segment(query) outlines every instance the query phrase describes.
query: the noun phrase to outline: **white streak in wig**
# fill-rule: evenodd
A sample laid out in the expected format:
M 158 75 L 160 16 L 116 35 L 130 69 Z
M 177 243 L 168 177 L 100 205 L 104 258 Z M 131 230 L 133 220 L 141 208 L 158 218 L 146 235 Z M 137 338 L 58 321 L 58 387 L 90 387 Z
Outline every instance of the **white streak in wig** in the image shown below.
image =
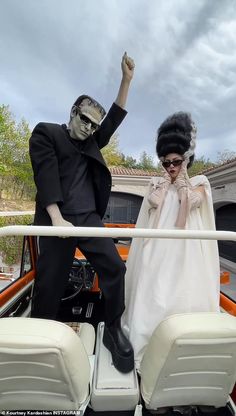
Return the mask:
M 196 145 L 196 140 L 197 128 L 192 119 L 191 121 L 191 125 L 192 129 L 190 135 L 191 136 L 190 145 L 189 149 L 185 152 L 183 156 L 184 156 L 185 160 L 188 160 L 188 162 L 190 158 L 194 153 L 194 152 Z

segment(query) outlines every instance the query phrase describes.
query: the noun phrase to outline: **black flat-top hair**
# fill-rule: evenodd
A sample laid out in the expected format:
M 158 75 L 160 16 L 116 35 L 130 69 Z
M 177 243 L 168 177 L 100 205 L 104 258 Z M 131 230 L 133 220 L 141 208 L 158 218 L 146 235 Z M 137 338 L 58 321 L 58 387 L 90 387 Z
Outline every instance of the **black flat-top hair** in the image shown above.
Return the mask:
M 97 107 L 100 113 L 101 113 L 102 119 L 106 114 L 106 112 L 102 105 L 96 101 L 96 100 L 91 97 L 87 95 L 82 95 L 77 98 L 72 107 L 73 108 L 74 106 L 79 107 L 79 106 L 82 102 L 82 101 L 86 100 L 86 99 L 96 107 Z
M 157 135 L 156 151 L 159 158 L 164 157 L 170 153 L 177 153 L 182 155 L 189 150 L 192 137 L 191 138 L 191 133 L 193 129 L 193 122 L 190 114 L 185 112 L 177 112 L 167 118 L 160 126 L 158 130 Z M 190 158 L 187 168 L 189 168 L 192 164 L 194 159 L 194 154 Z

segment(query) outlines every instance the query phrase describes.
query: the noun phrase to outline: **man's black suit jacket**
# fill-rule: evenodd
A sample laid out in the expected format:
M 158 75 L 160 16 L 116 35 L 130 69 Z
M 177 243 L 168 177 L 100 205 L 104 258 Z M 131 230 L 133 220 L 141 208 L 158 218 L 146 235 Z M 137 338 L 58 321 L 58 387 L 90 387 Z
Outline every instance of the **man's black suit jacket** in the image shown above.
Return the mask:
M 57 203 L 60 207 L 66 199 L 67 193 L 76 174 L 75 169 L 76 164 L 73 162 L 78 155 L 78 150 L 69 140 L 68 133 L 64 127 L 58 124 L 46 123 L 40 123 L 34 128 L 30 141 L 30 154 L 34 177 L 37 190 L 36 199 L 36 210 L 34 223 L 38 225 L 51 225 L 51 220 L 45 208 L 52 203 Z M 82 152 L 88 157 L 93 180 L 94 193 L 97 211 L 102 218 L 105 213 L 111 189 L 111 175 L 101 154 L 100 149 L 107 145 L 111 137 L 124 118 L 127 112 L 114 103 L 113 104 L 98 130 L 85 141 Z

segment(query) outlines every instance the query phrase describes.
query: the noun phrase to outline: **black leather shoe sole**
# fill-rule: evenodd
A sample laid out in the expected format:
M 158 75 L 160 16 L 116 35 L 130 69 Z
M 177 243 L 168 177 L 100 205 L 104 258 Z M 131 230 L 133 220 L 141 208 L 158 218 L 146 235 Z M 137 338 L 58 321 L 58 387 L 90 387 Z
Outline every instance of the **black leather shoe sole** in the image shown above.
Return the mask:
M 134 355 L 133 351 L 127 356 L 121 355 L 118 350 L 113 338 L 110 333 L 107 329 L 108 328 L 104 327 L 103 342 L 103 343 L 107 349 L 111 352 L 113 363 L 116 369 L 123 373 L 127 373 L 133 370 L 134 366 Z

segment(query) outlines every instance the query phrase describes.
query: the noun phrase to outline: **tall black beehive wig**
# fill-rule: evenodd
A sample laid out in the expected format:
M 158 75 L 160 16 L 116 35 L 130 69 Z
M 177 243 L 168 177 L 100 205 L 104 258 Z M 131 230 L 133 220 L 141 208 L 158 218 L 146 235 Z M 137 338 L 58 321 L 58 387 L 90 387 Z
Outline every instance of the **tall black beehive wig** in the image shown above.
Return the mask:
M 196 135 L 196 127 L 189 113 L 181 112 L 177 112 L 167 118 L 160 126 L 158 130 L 157 135 L 156 151 L 159 158 L 161 159 L 170 153 L 177 153 L 184 156 L 185 158 L 189 158 L 188 168 L 192 165 L 194 158 L 194 154 Z

